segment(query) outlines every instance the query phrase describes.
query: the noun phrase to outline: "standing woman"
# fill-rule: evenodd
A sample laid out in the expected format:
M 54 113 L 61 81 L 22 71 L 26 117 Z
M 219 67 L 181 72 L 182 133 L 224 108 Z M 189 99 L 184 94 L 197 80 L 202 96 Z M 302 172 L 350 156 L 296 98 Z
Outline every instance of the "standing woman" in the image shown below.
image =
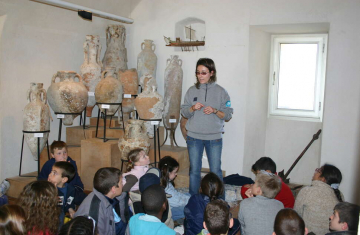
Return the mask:
M 231 107 L 230 97 L 225 89 L 216 84 L 216 70 L 214 60 L 207 58 L 200 58 L 197 63 L 195 73 L 197 79 L 195 85 L 189 88 L 184 99 L 184 103 L 181 108 L 181 112 L 184 117 L 188 119 L 186 124 L 187 134 L 186 140 L 190 161 L 190 194 L 193 195 L 198 193 L 201 177 L 202 158 L 204 147 L 208 159 L 211 173 L 212 171 L 222 180 L 221 162 L 222 142 L 222 137 L 224 122 L 232 118 L 233 109 Z

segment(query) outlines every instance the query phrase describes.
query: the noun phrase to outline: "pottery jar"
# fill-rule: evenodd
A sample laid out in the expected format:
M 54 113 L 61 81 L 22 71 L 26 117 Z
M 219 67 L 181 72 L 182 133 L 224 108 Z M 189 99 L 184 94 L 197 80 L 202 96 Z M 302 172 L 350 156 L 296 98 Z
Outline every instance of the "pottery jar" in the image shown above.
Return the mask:
M 88 100 L 88 92 L 84 84 L 80 75 L 73 71 L 59 71 L 53 75 L 52 82 L 50 86 L 47 91 L 48 101 L 51 107 L 55 113 L 78 113 L 74 115 L 65 115 L 63 122 L 64 125 L 73 125 L 73 120 L 77 117 L 79 113 L 83 112 L 87 104 Z M 79 81 L 78 82 L 74 81 L 75 77 L 78 77 Z M 60 78 L 60 82 L 55 82 L 56 78 Z
M 154 52 L 156 48 L 156 47 L 152 40 L 146 39 L 145 39 L 141 46 L 142 51 L 139 54 L 137 58 L 137 67 L 139 78 L 146 74 L 149 74 L 153 76 L 153 78 L 156 78 L 157 57 Z
M 96 102 L 101 103 L 120 103 L 122 102 L 123 90 L 121 82 L 117 79 L 117 75 L 115 72 L 115 68 L 113 67 L 107 67 L 103 72 L 101 78 L 101 80 L 96 87 L 95 92 L 95 96 Z M 110 105 L 106 112 L 107 115 L 114 115 L 116 112 L 120 107 L 120 105 Z M 101 112 L 105 113 L 105 109 L 101 107 L 103 106 L 103 104 L 99 104 L 99 109 L 100 107 Z
M 119 81 L 120 79 L 122 86 L 123 84 L 123 92 L 124 96 L 126 95 L 137 95 L 138 93 L 138 75 L 137 71 L 134 67 L 133 69 L 125 70 L 120 70 L 118 71 Z M 124 113 L 129 113 L 133 111 L 134 109 L 134 103 L 135 97 L 132 96 L 131 98 L 126 98 L 124 97 L 122 103 L 122 109 Z
M 100 40 L 98 35 L 87 35 L 86 40 L 83 45 L 84 51 L 84 61 L 80 68 L 80 73 L 83 79 L 83 82 L 88 91 L 88 101 L 86 109 L 86 113 L 88 117 L 92 117 L 92 110 L 96 103 L 94 94 L 96 86 L 100 81 L 101 77 L 101 72 L 102 64 L 100 60 L 101 47 Z
M 128 160 L 128 155 L 130 151 L 137 148 L 141 148 L 142 149 L 148 154 L 150 147 L 150 141 L 146 133 L 146 129 L 144 125 L 144 122 L 141 120 L 129 119 L 125 129 L 125 133 L 123 138 L 119 140 L 118 146 L 120 150 L 121 155 L 121 159 Z
M 23 121 L 23 131 L 46 131 L 50 130 L 50 116 L 51 116 L 49 107 L 47 104 L 47 98 L 46 91 L 43 87 L 43 83 L 30 83 L 30 88 L 27 93 L 27 97 L 28 103 L 24 108 Z M 38 150 L 37 146 L 38 142 L 38 137 L 34 137 L 34 133 L 24 133 L 25 141 L 29 147 L 35 161 L 39 160 L 38 159 Z M 40 153 L 43 149 L 48 139 L 49 133 L 43 133 L 43 137 L 40 140 Z
M 179 122 L 180 116 L 181 100 L 182 96 L 182 92 L 183 72 L 181 66 L 183 61 L 179 59 L 177 55 L 172 55 L 171 58 L 167 60 L 167 66 L 165 70 L 165 74 L 164 76 L 165 80 L 164 91 L 165 92 L 164 99 L 164 110 L 163 115 L 164 127 L 167 129 L 171 129 L 175 130 Z M 171 118 L 171 123 L 169 122 Z
M 156 91 L 155 79 L 153 78 L 147 82 L 145 86 L 145 90 L 135 99 L 135 106 L 141 119 L 162 119 L 162 116 L 164 105 L 162 96 Z M 154 134 L 154 129 L 152 125 L 151 126 L 151 121 L 146 121 L 145 124 L 147 128 L 148 137 L 153 138 Z
M 104 71 L 106 67 L 115 67 L 117 72 L 120 69 L 127 69 L 127 50 L 125 47 L 126 34 L 126 30 L 124 26 L 122 25 L 109 25 L 106 29 L 106 43 L 107 47 L 104 56 L 102 63 L 103 61 L 103 69 Z

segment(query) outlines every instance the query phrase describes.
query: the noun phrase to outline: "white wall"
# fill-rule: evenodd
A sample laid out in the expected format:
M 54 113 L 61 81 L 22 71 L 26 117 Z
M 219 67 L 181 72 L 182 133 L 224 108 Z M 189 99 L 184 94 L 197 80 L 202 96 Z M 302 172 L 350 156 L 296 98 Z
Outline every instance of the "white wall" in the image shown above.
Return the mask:
M 23 109 L 27 103 L 26 95 L 30 82 L 42 82 L 46 90 L 50 85 L 52 75 L 59 70 L 74 70 L 78 72 L 83 60 L 83 43 L 86 35 L 91 34 L 99 35 L 103 47 L 102 54 L 105 50 L 105 29 L 108 24 L 114 24 L 114 21 L 105 20 L 97 17 L 93 17 L 93 22 L 85 21 L 78 17 L 76 12 L 50 6 L 27 0 L 0 0 L 0 15 L 7 15 L 4 27 L 0 34 L 0 89 L 1 111 L 0 121 L 1 135 L 1 150 L 0 160 L 1 172 L 0 179 L 13 176 L 18 174 L 22 133 L 22 121 Z M 101 10 L 128 17 L 131 9 L 137 1 L 131 2 L 124 0 L 107 0 L 107 4 L 102 4 Z M 33 159 L 25 143 L 24 150 L 23 173 L 37 170 L 37 163 Z M 55 119 L 51 124 L 50 143 L 57 138 L 59 121 Z M 100 6 L 99 1 L 74 1 L 77 5 L 84 3 L 89 7 Z M 63 126 L 62 139 L 65 140 L 65 128 Z M 78 125 L 78 118 L 74 123 Z
M 257 83 L 249 80 L 258 75 L 248 72 L 255 67 L 248 53 L 252 50 L 249 45 L 249 26 L 254 25 L 273 25 L 319 23 L 326 22 L 330 23 L 328 62 L 324 117 L 322 139 L 315 144 L 313 154 L 321 156 L 321 162 L 327 162 L 337 165 L 343 173 L 344 179 L 340 188 L 343 192 L 347 200 L 354 201 L 359 197 L 354 189 L 357 182 L 356 177 L 359 154 L 359 111 L 360 105 L 359 92 L 360 80 L 358 76 L 360 68 L 358 56 L 360 51 L 358 44 L 360 29 L 356 26 L 360 19 L 360 2 L 355 0 L 338 1 L 334 0 L 320 0 L 316 1 L 308 0 L 299 1 L 295 0 L 274 0 L 270 2 L 265 0 L 246 1 L 242 0 L 219 0 L 207 1 L 203 0 L 195 1 L 142 0 L 135 8 L 130 16 L 136 20 L 130 30 L 128 50 L 133 52 L 129 57 L 129 67 L 136 67 L 136 56 L 140 51 L 140 44 L 144 38 L 153 39 L 157 46 L 158 64 L 157 80 L 159 85 L 159 92 L 163 95 L 163 75 L 165 68 L 165 61 L 174 52 L 173 48 L 165 47 L 162 35 L 174 37 L 174 26 L 176 22 L 188 17 L 196 17 L 202 19 L 206 22 L 206 44 L 205 51 L 197 52 L 177 52 L 183 60 L 184 79 L 183 88 L 184 92 L 195 82 L 194 72 L 196 60 L 201 57 L 210 57 L 215 60 L 219 76 L 219 84 L 225 87 L 231 96 L 234 115 L 232 120 L 225 127 L 223 158 L 223 167 L 229 174 L 237 172 L 242 173 L 254 161 L 258 158 L 244 161 L 247 156 L 253 156 L 261 153 L 263 149 L 253 149 L 251 141 L 253 137 L 260 143 L 265 142 L 254 135 L 249 135 L 251 127 L 256 125 L 251 119 L 252 114 L 258 113 L 246 105 L 255 102 L 253 94 L 259 91 L 249 90 Z M 282 137 L 275 142 L 275 148 L 269 144 L 264 153 L 275 155 L 281 151 L 293 153 L 279 156 L 280 161 L 294 157 L 299 154 L 299 149 L 303 149 L 317 130 L 320 125 L 312 124 L 300 124 L 289 122 L 280 123 L 276 120 L 268 120 L 266 142 L 274 136 L 269 132 L 276 131 L 279 126 L 283 126 L 280 132 Z M 313 173 L 316 161 L 308 162 L 304 161 L 297 171 L 292 172 L 291 178 L 297 181 L 307 181 Z M 296 141 L 285 150 L 279 147 L 281 142 L 290 132 Z M 186 146 L 178 130 L 176 138 L 181 145 Z M 286 164 L 278 163 L 279 169 L 290 167 Z M 263 118 L 259 123 L 259 129 L 264 129 Z M 303 131 L 303 125 L 307 125 L 307 131 Z M 302 175 L 297 179 L 296 175 Z
M 247 89 L 246 112 L 245 139 L 243 169 L 242 175 L 251 176 L 254 180 L 254 176 L 251 172 L 251 167 L 258 158 L 265 156 L 265 150 L 267 119 L 268 95 L 268 81 L 270 57 L 270 43 L 271 39 L 270 34 L 259 29 L 255 26 L 250 26 L 249 53 L 249 80 Z

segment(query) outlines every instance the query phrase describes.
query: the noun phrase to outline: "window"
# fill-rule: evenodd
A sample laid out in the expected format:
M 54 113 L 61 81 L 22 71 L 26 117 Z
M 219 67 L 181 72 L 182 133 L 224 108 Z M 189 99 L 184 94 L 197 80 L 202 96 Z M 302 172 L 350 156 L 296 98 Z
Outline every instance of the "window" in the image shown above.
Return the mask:
M 273 35 L 272 40 L 270 72 L 269 101 L 269 117 L 280 117 L 290 119 L 322 122 L 325 80 L 327 45 L 327 34 L 310 34 L 308 35 Z

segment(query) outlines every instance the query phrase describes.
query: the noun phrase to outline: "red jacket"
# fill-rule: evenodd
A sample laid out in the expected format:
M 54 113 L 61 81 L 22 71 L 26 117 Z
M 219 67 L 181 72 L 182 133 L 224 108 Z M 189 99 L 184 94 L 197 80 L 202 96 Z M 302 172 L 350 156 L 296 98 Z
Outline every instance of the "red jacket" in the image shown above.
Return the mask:
M 281 178 L 282 186 L 280 191 L 275 198 L 277 200 L 283 203 L 284 207 L 287 208 L 293 208 L 295 200 L 292 192 L 288 185 L 285 184 Z M 247 188 L 243 186 L 241 189 L 241 195 L 243 199 L 248 198 L 245 194 L 248 188 Z

